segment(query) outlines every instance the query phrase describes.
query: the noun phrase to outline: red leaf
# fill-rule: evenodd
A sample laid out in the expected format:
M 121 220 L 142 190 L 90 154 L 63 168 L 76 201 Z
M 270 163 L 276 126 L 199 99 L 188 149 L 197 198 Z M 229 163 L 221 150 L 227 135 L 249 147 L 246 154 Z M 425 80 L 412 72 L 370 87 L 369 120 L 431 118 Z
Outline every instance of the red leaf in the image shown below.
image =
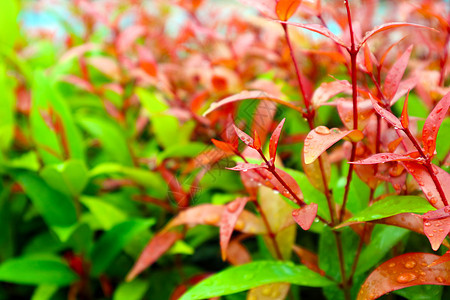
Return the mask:
M 360 160 L 358 161 L 350 162 L 348 163 L 355 164 L 363 165 L 372 164 L 376 164 L 389 162 L 394 161 L 414 161 L 415 159 L 408 156 L 403 155 L 394 153 L 379 153 L 371 156 L 365 159 Z
M 227 204 L 226 208 L 223 212 L 220 223 L 220 244 L 223 261 L 226 259 L 227 251 L 229 242 L 235 226 L 238 220 L 239 216 L 242 212 L 248 200 L 246 196 L 235 200 Z
M 318 33 L 332 40 L 336 43 L 346 48 L 347 47 L 343 41 L 338 37 L 332 33 L 332 32 L 322 25 L 318 24 L 305 24 L 297 23 L 282 21 L 277 21 L 283 24 L 285 24 L 302 28 Z
M 292 215 L 296 223 L 304 230 L 309 230 L 317 214 L 318 206 L 316 203 L 312 203 L 304 207 L 297 209 L 292 212 Z
M 403 127 L 400 121 L 397 117 L 387 110 L 379 105 L 377 101 L 375 99 L 371 98 L 372 103 L 375 110 L 380 116 L 397 129 L 402 129 Z
M 423 218 L 424 228 L 424 232 L 429 240 L 433 250 L 436 251 L 438 250 L 443 241 L 450 231 L 450 205 L 435 211 L 430 211 L 421 216 Z
M 211 139 L 211 140 L 216 147 L 220 149 L 226 153 L 230 154 L 234 154 L 236 149 L 234 148 L 232 144 L 225 142 L 214 139 Z
M 372 73 L 373 69 L 372 63 L 370 50 L 367 44 L 365 45 L 364 46 L 364 64 L 366 68 L 369 73 Z
M 142 69 L 150 76 L 154 76 L 153 77 L 157 75 L 157 64 L 155 59 L 152 53 L 146 48 L 138 44 L 137 49 L 139 60 L 139 64 Z
M 261 149 L 261 140 L 259 136 L 257 131 L 255 129 L 254 132 L 254 137 L 253 148 L 258 150 Z
M 408 106 L 409 90 L 408 92 L 405 99 L 404 105 L 401 116 L 401 123 L 404 128 L 408 128 L 409 124 Z
M 400 82 L 407 67 L 412 50 L 413 46 L 411 44 L 408 48 L 394 64 L 388 72 L 384 84 L 384 92 L 387 99 L 390 100 L 394 97 L 397 91 Z
M 358 300 L 368 300 L 375 299 L 389 292 L 400 289 L 412 286 L 429 284 L 438 285 L 450 285 L 448 277 L 450 270 L 450 261 L 437 266 L 429 267 L 432 262 L 439 258 L 437 255 L 425 253 L 407 253 L 391 259 L 381 265 L 371 273 L 362 286 L 357 297 Z
M 403 38 L 392 44 L 383 54 L 381 58 L 379 64 L 381 70 L 381 66 L 382 67 L 385 60 L 388 54 L 392 49 L 393 48 L 397 45 L 406 38 L 404 36 Z
M 301 263 L 311 270 L 323 276 L 325 275 L 325 272 L 319 268 L 318 263 L 319 265 L 318 257 L 315 253 L 310 251 L 305 248 L 300 247 L 296 245 L 293 246 L 293 251 L 300 257 Z
M 315 108 L 319 107 L 333 97 L 341 93 L 346 93 L 350 94 L 352 89 L 351 85 L 347 81 L 343 80 L 337 80 L 335 81 L 322 83 L 314 92 L 312 98 L 312 102 Z
M 153 237 L 144 249 L 135 263 L 133 267 L 126 277 L 126 281 L 131 281 L 138 275 L 143 271 L 154 263 L 160 257 L 178 240 L 182 238 L 181 234 L 177 232 L 166 232 L 157 234 Z
M 303 1 L 299 0 L 279 0 L 277 3 L 276 8 L 276 12 L 279 19 L 283 21 L 287 21 L 294 14 L 301 3 Z
M 450 250 L 447 251 L 447 252 L 438 259 L 429 265 L 430 267 L 443 263 L 450 261 Z
M 234 125 L 233 126 L 233 127 L 240 140 L 241 140 L 248 146 L 253 148 L 254 140 L 247 134 Z
M 360 47 L 370 38 L 374 35 L 384 31 L 399 27 L 408 26 L 430 29 L 435 31 L 435 29 L 425 26 L 417 24 L 412 23 L 400 22 L 392 22 L 390 23 L 386 23 L 376 27 L 370 31 L 366 33 L 358 47 Z
M 281 131 L 285 121 L 285 117 L 279 124 L 274 131 L 270 139 L 269 150 L 270 157 L 272 160 L 273 163 L 275 160 L 277 148 Z
M 249 252 L 238 240 L 239 239 L 235 239 L 229 243 L 227 250 L 227 260 L 233 265 L 240 265 L 248 263 L 252 261 L 251 256 Z
M 183 225 L 208 225 L 219 226 L 222 214 L 226 208 L 222 205 L 202 204 L 197 206 L 189 208 L 181 212 L 168 223 L 164 229 L 166 231 L 176 226 Z M 244 210 L 240 215 L 238 220 L 234 229 L 244 233 L 255 234 L 265 234 L 267 230 L 260 218 L 248 211 Z
M 418 183 L 423 192 L 428 200 L 434 207 L 439 208 L 444 207 L 444 204 L 433 180 L 425 166 L 419 163 L 412 161 L 404 161 L 403 164 L 408 171 L 414 178 Z M 450 174 L 438 167 L 433 164 L 433 170 L 435 175 L 444 191 L 445 196 L 447 200 L 450 199 L 450 185 L 446 183 L 450 182 Z
M 277 106 L 276 103 L 264 100 L 262 100 L 258 105 L 255 111 L 252 126 L 252 131 L 256 131 L 261 140 L 261 144 L 264 144 L 266 140 L 268 132 L 271 130 L 272 123 L 277 110 Z
M 445 117 L 450 106 L 450 93 L 447 93 L 437 104 L 426 120 L 423 129 L 422 137 L 425 153 L 431 157 L 433 157 L 436 147 L 436 140 L 439 129 L 442 122 Z
M 301 109 L 289 102 L 282 100 L 263 91 L 244 91 L 237 94 L 226 98 L 219 101 L 211 104 L 210 108 L 203 114 L 204 116 L 219 108 L 223 106 L 234 102 L 252 99 L 265 100 L 271 101 L 280 104 L 284 105 L 298 111 L 301 111 Z
M 229 168 L 225 168 L 227 169 L 237 171 L 242 171 L 247 172 L 248 170 L 261 168 L 265 168 L 267 166 L 263 165 L 260 165 L 248 163 L 238 163 L 235 167 Z
M 340 118 L 345 126 L 349 129 L 353 129 L 353 104 L 351 99 L 344 99 L 342 98 L 337 100 L 337 108 Z M 357 102 L 358 108 L 358 129 L 363 130 L 368 123 L 370 119 L 370 117 L 374 111 L 371 100 L 363 100 Z
M 359 130 L 345 131 L 341 131 L 336 128 L 329 129 L 324 126 L 320 126 L 309 132 L 306 138 L 304 145 L 304 158 L 305 164 L 309 164 L 313 162 L 325 151 L 334 144 L 340 140 L 344 137 L 352 133 L 355 133 Z

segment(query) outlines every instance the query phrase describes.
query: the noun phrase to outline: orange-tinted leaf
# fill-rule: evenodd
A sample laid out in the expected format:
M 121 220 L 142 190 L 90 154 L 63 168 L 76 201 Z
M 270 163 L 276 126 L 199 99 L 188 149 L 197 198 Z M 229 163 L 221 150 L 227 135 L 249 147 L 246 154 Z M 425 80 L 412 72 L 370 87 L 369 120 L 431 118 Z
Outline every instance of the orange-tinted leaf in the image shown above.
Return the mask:
M 345 43 L 339 37 L 332 33 L 332 32 L 322 25 L 318 24 L 306 24 L 296 23 L 284 21 L 278 21 L 278 22 L 289 25 L 306 29 L 320 34 L 332 40 L 336 43 L 344 47 L 346 47 Z
M 445 117 L 450 106 L 450 93 L 447 93 L 437 104 L 426 120 L 423 129 L 422 137 L 425 153 L 432 157 L 434 154 L 436 147 L 436 140 L 439 128 L 442 122 Z
M 240 214 L 241 214 L 248 200 L 248 197 L 240 197 L 226 205 L 226 209 L 223 211 L 220 223 L 220 244 L 222 256 L 222 259 L 225 260 L 228 246 L 232 233 Z
M 228 154 L 234 154 L 234 151 L 238 149 L 236 149 L 229 143 L 221 141 L 215 139 L 211 139 L 211 140 L 215 146 L 223 151 Z
M 388 72 L 384 84 L 384 92 L 387 99 L 391 100 L 395 95 L 397 91 L 400 82 L 407 67 L 412 50 L 413 46 L 411 45 L 396 61 Z
M 446 262 L 436 266 L 428 267 L 432 262 L 439 258 L 437 255 L 425 253 L 407 253 L 391 259 L 381 265 L 371 273 L 362 286 L 357 298 L 359 300 L 368 300 L 375 299 L 389 292 L 400 289 L 412 286 L 429 284 L 438 285 L 450 285 L 450 281 L 448 275 L 450 271 L 450 262 Z
M 424 232 L 429 240 L 433 250 L 436 251 L 438 250 L 443 241 L 450 231 L 450 205 L 435 211 L 430 211 L 425 214 L 421 216 L 423 218 L 424 226 Z
M 269 300 L 285 300 L 289 292 L 290 284 L 288 283 L 272 283 L 264 285 L 253 288 L 249 291 L 246 299 Z
M 405 99 L 404 105 L 401 116 L 401 123 L 404 128 L 408 128 L 409 124 L 408 106 L 409 90 L 408 92 Z
M 178 240 L 183 237 L 180 233 L 176 232 L 165 232 L 157 234 L 153 237 L 144 249 L 135 263 L 133 267 L 126 277 L 127 282 L 132 280 L 143 271 L 150 266 L 162 255 Z
M 312 98 L 312 102 L 315 108 L 319 107 L 333 97 L 341 93 L 351 93 L 352 88 L 348 81 L 342 80 L 337 80 L 335 81 L 322 83 L 314 92 Z
M 125 52 L 131 48 L 133 44 L 136 44 L 136 40 L 143 35 L 144 35 L 147 30 L 148 29 L 144 26 L 140 25 L 133 25 L 126 28 L 122 31 L 117 39 L 117 43 L 116 44 L 118 53 L 119 52 Z
M 308 179 L 311 184 L 317 189 L 323 192 L 325 191 L 323 179 L 320 166 L 319 159 L 315 160 L 312 164 L 304 164 L 304 155 L 302 155 L 302 164 L 304 172 Z M 325 176 L 327 183 L 329 183 L 331 176 L 331 164 L 328 157 L 328 155 L 325 151 L 321 156 L 322 163 Z
M 293 248 L 294 252 L 298 255 L 300 259 L 302 264 L 303 264 L 311 270 L 318 273 L 325 276 L 325 272 L 319 268 L 318 261 L 318 255 L 313 252 L 310 251 L 305 248 L 299 247 L 301 246 L 294 245 Z
M 255 129 L 254 132 L 254 137 L 253 148 L 256 149 L 261 149 L 261 140 L 259 136 L 257 131 Z
M 252 126 L 252 130 L 257 132 L 261 140 L 261 144 L 265 143 L 268 133 L 271 129 L 272 122 L 277 110 L 277 105 L 273 102 L 265 100 L 261 100 L 255 111 Z
M 299 0 L 279 0 L 277 3 L 276 8 L 276 12 L 279 19 L 283 21 L 287 21 L 294 14 L 301 3 L 303 1 Z
M 391 50 L 402 41 L 406 38 L 404 36 L 403 38 L 392 44 L 383 54 L 381 58 L 379 64 L 381 70 L 381 66 L 382 67 L 387 56 L 390 51 Z
M 377 34 L 384 31 L 399 27 L 408 26 L 430 29 L 430 30 L 434 30 L 435 29 L 429 27 L 417 24 L 412 23 L 400 22 L 393 22 L 389 23 L 386 23 L 376 27 L 370 31 L 366 33 L 361 42 L 359 47 L 363 45 L 367 40 L 376 34 Z
M 219 226 L 222 214 L 226 208 L 222 205 L 202 204 L 187 209 L 181 212 L 168 223 L 164 229 L 166 231 L 176 226 L 183 225 L 208 225 Z M 266 234 L 266 229 L 260 218 L 248 211 L 244 210 L 240 215 L 237 222 L 236 221 L 235 229 L 244 233 L 255 234 Z
M 397 117 L 387 110 L 379 105 L 375 99 L 371 98 L 372 103 L 375 110 L 380 116 L 397 129 L 399 129 L 403 128 L 403 127 L 400 121 Z
M 279 124 L 274 131 L 270 139 L 269 150 L 270 157 L 272 160 L 273 163 L 275 160 L 277 148 L 281 131 L 285 121 L 285 117 Z
M 233 239 L 229 244 L 227 248 L 227 260 L 233 265 L 240 265 L 248 263 L 252 261 L 251 256 L 248 250 L 236 239 Z
M 329 129 L 324 126 L 320 126 L 309 132 L 304 143 L 304 158 L 305 164 L 309 164 L 313 162 L 325 151 L 334 144 L 346 136 L 350 134 L 355 132 L 355 130 L 349 131 L 342 131 L 336 128 Z
M 358 164 L 362 165 L 369 164 L 376 164 L 389 162 L 394 161 L 412 161 L 416 159 L 404 155 L 393 153 L 379 153 L 371 156 L 365 159 L 360 160 L 348 163 L 354 164 Z
M 93 56 L 95 57 L 91 57 L 87 58 L 87 62 L 92 66 L 99 70 L 101 72 L 106 76 L 114 80 L 119 81 L 121 76 L 120 69 L 117 62 L 111 58 L 110 57 L 102 56 Z
M 373 69 L 372 63 L 370 50 L 367 44 L 365 44 L 364 47 L 364 64 L 366 68 L 369 73 L 372 73 Z
M 349 99 L 344 99 L 342 98 L 337 100 L 337 108 L 340 118 L 347 129 L 353 129 L 353 102 Z M 371 100 L 363 100 L 358 102 L 358 129 L 363 130 L 368 123 L 370 119 L 370 117 L 374 111 Z
M 434 262 L 429 265 L 430 267 L 443 263 L 450 261 L 450 250 L 448 250 L 445 254 L 438 259 L 434 261 Z
M 210 107 L 203 115 L 206 115 L 219 108 L 225 105 L 236 102 L 246 100 L 252 99 L 265 100 L 271 101 L 276 103 L 284 105 L 298 111 L 302 110 L 293 104 L 289 102 L 282 100 L 263 91 L 244 91 L 237 94 L 226 98 L 214 103 L 212 103 Z
M 297 209 L 295 209 L 292 213 L 292 215 L 297 224 L 304 230 L 309 230 L 317 214 L 318 206 L 316 203 L 312 203 L 304 207 Z
M 437 208 L 441 208 L 444 207 L 444 204 L 434 182 L 427 169 L 424 165 L 413 161 L 404 161 L 403 164 L 408 171 L 414 178 L 418 183 L 423 192 L 430 203 L 432 205 Z M 433 165 L 434 172 L 444 191 L 446 199 L 450 199 L 450 185 L 446 184 L 450 181 L 450 175 L 446 172 L 437 166 Z
M 236 133 L 240 140 L 244 142 L 247 146 L 252 147 L 253 147 L 254 142 L 253 138 L 252 138 L 247 134 L 234 125 L 233 126 L 233 127 Z

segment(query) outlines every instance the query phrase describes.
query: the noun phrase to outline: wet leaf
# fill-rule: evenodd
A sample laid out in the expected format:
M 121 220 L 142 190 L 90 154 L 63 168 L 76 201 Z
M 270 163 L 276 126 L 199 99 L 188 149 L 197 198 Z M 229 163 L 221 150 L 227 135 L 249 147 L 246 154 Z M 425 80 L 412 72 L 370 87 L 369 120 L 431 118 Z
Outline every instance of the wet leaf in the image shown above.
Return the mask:
M 412 50 L 413 46 L 411 45 L 395 62 L 389 71 L 386 77 L 384 84 L 384 93 L 387 99 L 390 100 L 394 97 L 397 91 L 400 82 L 407 67 Z
M 316 287 L 333 285 L 334 283 L 303 266 L 298 266 L 291 263 L 272 261 L 258 261 L 244 265 L 232 267 L 213 275 L 202 281 L 191 289 L 180 298 L 180 300 L 187 300 L 202 299 L 231 294 L 251 289 L 255 287 L 272 283 L 279 283 L 284 282 L 298 285 L 311 286 Z
M 379 105 L 377 101 L 375 99 L 371 98 L 373 106 L 376 112 L 385 120 L 397 129 L 402 129 L 403 127 L 400 121 L 397 117 L 387 110 Z
M 226 169 L 237 171 L 242 171 L 246 172 L 249 170 L 253 169 L 266 168 L 266 166 L 264 165 L 260 165 L 248 163 L 238 163 L 235 167 L 227 168 Z
M 247 134 L 234 125 L 233 126 L 235 131 L 240 140 L 242 141 L 248 146 L 253 148 L 254 140 Z
M 270 137 L 269 151 L 270 157 L 273 163 L 275 161 L 276 153 L 278 145 L 279 139 L 281 132 L 283 126 L 285 121 L 285 117 L 278 125 L 272 134 L 271 139 Z
M 385 198 L 376 202 L 371 206 L 370 206 L 348 219 L 342 224 L 336 228 L 339 228 L 353 224 L 362 222 L 366 222 L 385 218 L 399 214 L 404 213 L 424 213 L 429 211 L 433 209 L 432 207 L 424 198 L 416 196 L 389 196 Z
M 292 216 L 298 225 L 304 230 L 309 230 L 317 214 L 318 205 L 316 203 L 312 203 L 304 207 L 297 209 L 292 212 Z
M 228 97 L 217 102 L 211 104 L 210 108 L 202 114 L 205 116 L 219 108 L 225 105 L 236 102 L 250 99 L 265 100 L 271 101 L 276 103 L 284 105 L 298 111 L 301 110 L 293 104 L 289 102 L 282 100 L 263 91 L 244 91 L 235 95 Z
M 442 263 L 450 261 L 450 250 L 447 251 L 447 252 L 438 259 L 434 261 L 430 265 L 431 267 Z
M 227 251 L 229 242 L 234 229 L 237 223 L 238 219 L 244 208 L 246 204 L 249 199 L 246 197 L 240 197 L 226 205 L 226 209 L 223 211 L 220 222 L 220 243 L 222 258 L 224 260 L 226 259 Z
M 295 13 L 302 1 L 300 0 L 279 0 L 276 5 L 276 13 L 280 20 L 285 21 L 286 21 L 291 18 L 291 16 Z
M 391 23 L 386 23 L 376 27 L 370 31 L 367 32 L 360 43 L 359 47 L 360 47 L 370 38 L 376 34 L 380 33 L 381 32 L 395 28 L 401 27 L 408 26 L 423 28 L 433 30 L 435 29 L 429 27 L 417 24 L 412 23 L 400 22 L 389 22 Z
M 421 216 L 423 219 L 424 229 L 424 233 L 429 240 L 433 250 L 436 251 L 438 250 L 441 244 L 450 231 L 450 206 L 446 206 L 446 207 L 436 210 L 428 212 Z
M 304 172 L 307 177 L 309 182 L 317 189 L 322 192 L 326 191 L 325 190 L 322 171 L 320 167 L 320 159 L 322 162 L 323 170 L 325 174 L 325 179 L 328 185 L 331 177 L 331 164 L 327 153 L 323 152 L 320 157 L 310 164 L 305 164 L 304 160 L 304 156 L 302 152 L 302 164 Z
M 294 244 L 293 249 L 293 250 L 300 259 L 302 264 L 303 264 L 311 270 L 322 275 L 326 273 L 318 267 L 318 258 L 317 254 L 299 246 L 295 245 Z
M 450 285 L 448 277 L 450 270 L 450 262 L 446 262 L 437 266 L 429 267 L 432 262 L 439 258 L 437 255 L 425 253 L 407 253 L 391 259 L 381 265 L 371 273 L 362 286 L 358 295 L 358 300 L 368 300 L 375 299 L 389 292 L 400 289 L 412 286 L 429 284 L 438 285 Z
M 410 174 L 412 175 L 419 185 L 430 204 L 437 208 L 442 208 L 444 204 L 433 180 L 426 167 L 422 164 L 412 161 L 404 161 L 402 163 Z M 447 200 L 450 199 L 450 185 L 445 183 L 450 182 L 450 174 L 438 167 L 434 165 L 432 167 L 436 177 L 441 186 L 443 190 Z
M 318 24 L 305 24 L 290 22 L 283 21 L 279 21 L 280 23 L 306 29 L 310 31 L 312 31 L 322 35 L 332 40 L 339 45 L 344 46 L 342 47 L 347 47 L 343 41 L 339 37 L 332 33 L 332 32 L 322 25 Z
M 304 158 L 305 164 L 311 164 L 325 151 L 337 142 L 343 138 L 353 133 L 358 132 L 354 130 L 350 131 L 342 131 L 337 128 L 328 129 L 327 127 L 323 126 L 319 126 L 309 132 L 305 140 L 304 145 Z
M 404 106 L 402 111 L 400 121 L 401 119 L 401 123 L 404 128 L 408 128 L 409 124 L 408 106 L 409 90 L 408 92 L 405 99 Z
M 135 263 L 133 267 L 130 271 L 126 277 L 126 281 L 131 281 L 143 271 L 149 267 L 155 262 L 178 240 L 182 238 L 181 234 L 177 232 L 165 232 L 157 234 L 153 237 L 144 249 Z
M 222 205 L 202 204 L 187 209 L 181 212 L 166 225 L 164 232 L 176 226 L 187 224 L 188 225 L 198 225 L 202 224 L 207 225 L 219 226 L 222 214 L 226 208 Z M 257 234 L 266 234 L 266 229 L 262 221 L 257 216 L 250 212 L 243 210 L 236 223 L 235 229 L 244 233 Z
M 248 263 L 252 261 L 251 255 L 250 254 L 246 247 L 245 247 L 236 239 L 231 241 L 228 245 L 227 250 L 227 260 L 233 265 L 240 265 Z
M 375 164 L 383 163 L 395 161 L 414 161 L 415 159 L 411 157 L 399 154 L 393 153 L 379 153 L 371 156 L 367 158 L 349 163 L 362 165 Z
M 351 99 L 338 99 L 337 102 L 337 108 L 340 118 L 345 126 L 349 130 L 353 129 L 353 104 Z M 358 129 L 363 130 L 369 122 L 370 118 L 374 111 L 371 100 L 363 100 L 358 102 Z
M 428 156 L 433 157 L 436 147 L 436 141 L 438 132 L 441 125 L 445 117 L 450 106 L 450 93 L 447 93 L 437 104 L 427 118 L 424 125 L 423 130 L 422 136 L 423 144 L 425 152 Z
M 342 80 L 335 80 L 337 81 L 327 82 L 322 83 L 314 92 L 312 98 L 312 102 L 315 108 L 319 107 L 325 103 L 333 97 L 341 93 L 346 93 L 350 94 L 352 89 L 348 81 Z

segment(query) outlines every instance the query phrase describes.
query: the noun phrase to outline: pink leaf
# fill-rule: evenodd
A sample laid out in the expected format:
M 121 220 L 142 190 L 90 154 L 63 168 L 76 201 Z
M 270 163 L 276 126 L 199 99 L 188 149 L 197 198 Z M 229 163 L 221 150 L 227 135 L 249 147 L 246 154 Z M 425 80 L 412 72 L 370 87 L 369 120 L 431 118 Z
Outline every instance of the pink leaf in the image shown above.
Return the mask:
M 242 212 L 248 200 L 246 196 L 235 200 L 227 204 L 226 208 L 223 212 L 220 223 L 220 243 L 222 258 L 224 261 L 226 258 L 228 245 L 235 226 L 238 220 L 239 216 Z
M 341 131 L 336 128 L 329 129 L 324 126 L 320 126 L 309 132 L 306 138 L 304 145 L 304 158 L 305 164 L 309 164 L 313 162 L 325 151 L 334 144 L 346 136 L 359 132 L 358 130 L 346 131 Z
M 240 140 L 241 140 L 248 146 L 253 148 L 254 140 L 247 134 L 234 125 L 233 124 L 234 129 Z
M 430 211 L 421 216 L 423 219 L 424 229 L 424 233 L 429 240 L 433 250 L 436 251 L 438 250 L 443 241 L 450 231 L 450 205 L 435 211 Z
M 430 267 L 443 263 L 450 261 L 450 250 L 447 251 L 447 252 L 438 259 L 429 265 Z
M 322 83 L 314 92 L 312 98 L 312 102 L 315 108 L 319 107 L 333 97 L 341 93 L 346 93 L 350 94 L 352 89 L 348 81 L 342 80 L 336 80 L 338 81 L 326 82 Z
M 270 157 L 272 160 L 273 163 L 275 160 L 277 148 L 281 131 L 285 121 L 285 117 L 279 124 L 274 131 L 270 139 L 269 150 Z
M 342 98 L 337 100 L 337 109 L 341 120 L 344 124 L 347 129 L 353 129 L 353 104 L 351 99 L 344 99 Z M 357 102 L 358 108 L 358 129 L 363 130 L 368 123 L 370 118 L 374 111 L 371 100 L 363 100 Z
M 415 160 L 414 158 L 407 156 L 399 154 L 393 153 L 379 153 L 371 156 L 365 159 L 363 159 L 358 161 L 350 162 L 348 163 L 355 164 L 363 165 L 372 164 L 376 164 L 389 162 L 394 161 L 411 161 Z
M 125 30 L 122 31 L 117 40 L 117 50 L 121 53 L 125 52 L 130 49 L 133 44 L 136 44 L 136 40 L 140 37 L 146 33 L 147 29 L 145 26 L 139 25 L 128 26 Z
M 126 281 L 131 281 L 138 275 L 143 271 L 154 263 L 160 257 L 178 240 L 183 237 L 180 233 L 176 232 L 163 232 L 165 233 L 160 233 L 154 236 L 144 249 L 135 263 L 133 267 L 126 277 Z
M 434 207 L 438 208 L 442 208 L 444 204 L 433 180 L 426 167 L 422 164 L 412 161 L 404 161 L 403 164 L 407 170 L 414 178 L 418 183 L 423 192 L 428 200 Z M 449 174 L 437 166 L 433 165 L 433 171 L 436 177 L 444 191 L 444 194 L 447 200 L 450 199 L 450 185 L 445 183 L 450 182 L 450 174 Z
M 309 230 L 317 214 L 318 206 L 316 203 L 312 203 L 304 207 L 297 209 L 292 212 L 292 215 L 296 223 L 304 230 Z
M 417 24 L 412 23 L 400 22 L 392 22 L 390 23 L 383 24 L 381 25 L 376 27 L 370 31 L 366 33 L 361 42 L 359 46 L 360 47 L 370 38 L 376 34 L 380 33 L 381 32 L 395 28 L 406 26 L 410 26 L 429 29 L 435 31 L 435 29 L 425 26 Z
M 261 91 L 244 91 L 237 94 L 226 98 L 219 101 L 211 104 L 210 108 L 203 114 L 204 116 L 221 107 L 228 104 L 240 101 L 252 99 L 265 100 L 271 101 L 280 104 L 284 105 L 298 111 L 302 111 L 292 103 L 280 99 L 265 92 Z
M 438 285 L 450 285 L 450 280 L 447 278 L 450 271 L 450 262 L 446 262 L 437 266 L 429 267 L 432 262 L 439 258 L 437 255 L 425 253 L 408 253 L 392 258 L 381 265 L 371 273 L 362 286 L 358 295 L 357 300 L 370 300 L 375 299 L 389 292 L 412 286 L 429 284 Z
M 344 47 L 345 48 L 347 47 L 343 41 L 338 37 L 332 33 L 332 32 L 322 25 L 318 24 L 305 24 L 289 22 L 281 21 L 277 21 L 283 24 L 285 24 L 302 28 L 318 33 L 332 40 L 336 43 Z
M 400 121 L 397 117 L 387 110 L 379 105 L 377 101 L 375 99 L 371 98 L 372 103 L 375 110 L 380 116 L 397 129 L 402 129 L 403 127 Z
M 385 80 L 384 87 L 384 92 L 388 100 L 391 100 L 395 95 L 397 91 L 400 82 L 407 67 L 412 50 L 413 46 L 411 44 L 408 48 L 394 64 L 388 72 Z
M 438 132 L 441 124 L 446 115 L 448 110 L 450 106 L 450 93 L 447 93 L 437 104 L 426 120 L 423 129 L 422 137 L 425 153 L 431 157 L 433 156 L 436 148 L 436 141 Z
M 263 165 L 260 165 L 248 163 L 238 163 L 235 167 L 229 168 L 225 168 L 227 169 L 235 171 L 242 171 L 247 172 L 248 170 L 261 168 L 265 168 L 267 166 Z

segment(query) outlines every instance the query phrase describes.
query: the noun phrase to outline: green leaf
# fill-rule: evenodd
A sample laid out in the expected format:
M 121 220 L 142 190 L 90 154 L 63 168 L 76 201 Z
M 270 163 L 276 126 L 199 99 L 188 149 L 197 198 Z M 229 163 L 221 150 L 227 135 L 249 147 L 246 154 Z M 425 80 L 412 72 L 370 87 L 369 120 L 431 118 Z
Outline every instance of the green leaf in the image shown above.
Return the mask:
M 0 123 L 0 151 L 8 148 L 13 138 L 14 134 L 14 128 L 15 100 L 13 90 L 13 83 L 8 80 L 4 64 L 0 61 Z M 2 14 L 1 10 L 2 4 L 0 4 L 0 25 L 1 23 Z M 2 30 L 0 27 L 0 32 Z M 1 42 L 1 36 L 0 39 Z
M 24 189 L 26 194 L 31 200 L 33 204 L 40 213 L 49 226 L 56 227 L 69 227 L 76 222 L 76 212 L 74 204 L 70 198 L 48 186 L 46 182 L 34 173 L 26 171 L 17 171 L 12 174 L 15 178 Z
M 120 210 L 115 206 L 101 199 L 92 197 L 81 197 L 80 202 L 84 204 L 91 212 L 96 218 L 104 229 L 108 230 L 117 224 L 124 222 L 127 218 L 127 215 Z
M 446 118 L 442 123 L 440 127 L 436 141 L 436 148 L 437 156 L 439 160 L 443 160 L 448 153 L 450 149 L 450 139 L 448 138 L 450 135 L 450 118 Z
M 118 125 L 112 121 L 108 119 L 97 116 L 83 114 L 82 116 L 80 113 L 77 117 L 79 123 L 89 134 L 99 139 L 104 149 L 110 156 L 113 160 L 126 166 L 132 166 L 133 164 L 132 158 L 129 150 L 127 141 L 124 133 Z
M 69 285 L 79 279 L 78 276 L 60 259 L 57 257 L 48 257 L 25 257 L 12 259 L 8 260 L 0 265 L 0 281 L 15 283 L 20 284 L 39 285 L 46 284 L 51 285 L 64 286 Z
M 0 1 L 0 47 L 6 46 L 11 47 L 13 46 L 19 34 L 19 28 L 17 20 L 18 16 L 19 10 L 18 4 L 16 0 L 8 0 L 6 1 Z
M 380 225 L 376 225 L 376 226 L 373 232 L 371 242 L 367 247 L 363 249 L 360 255 L 357 268 L 355 274 L 360 274 L 365 272 L 371 268 L 381 260 L 392 248 L 395 245 L 405 236 L 410 232 L 409 230 L 402 228 L 391 226 Z
M 213 275 L 202 281 L 191 289 L 180 298 L 179 300 L 202 299 L 231 294 L 247 290 L 259 286 L 270 283 L 285 282 L 293 284 L 314 287 L 320 287 L 333 285 L 333 282 L 325 278 L 303 266 L 295 265 L 289 262 L 271 261 L 256 261 L 248 264 L 232 267 Z
M 48 185 L 66 195 L 74 197 L 78 197 L 83 190 L 86 185 L 88 181 L 88 171 L 85 165 L 82 161 L 76 160 L 68 160 L 63 163 L 54 165 L 48 165 L 42 170 L 40 174 L 42 178 L 46 181 Z
M 144 299 L 144 296 L 149 286 L 149 282 L 147 281 L 137 279 L 131 282 L 126 282 L 119 285 L 114 294 L 113 299 L 114 300 L 137 300 Z
M 435 285 L 417 285 L 394 291 L 393 293 L 401 296 L 409 300 L 419 300 L 440 299 L 447 299 L 442 297 L 443 290 L 443 286 Z
M 371 206 L 356 214 L 352 217 L 339 226 L 340 227 L 348 225 L 355 223 L 371 221 L 381 219 L 395 215 L 403 213 L 425 213 L 432 210 L 435 210 L 435 208 L 429 204 L 427 200 L 421 197 L 417 196 L 389 196 L 377 202 L 376 202 Z
M 98 275 L 106 269 L 129 241 L 138 233 L 154 224 L 155 220 L 152 219 L 148 220 L 131 220 L 118 224 L 102 235 L 98 242 L 94 245 L 90 255 L 92 263 L 92 272 L 94 275 Z
M 57 291 L 59 288 L 58 286 L 54 285 L 39 285 L 35 290 L 32 296 L 31 300 L 50 300 Z

